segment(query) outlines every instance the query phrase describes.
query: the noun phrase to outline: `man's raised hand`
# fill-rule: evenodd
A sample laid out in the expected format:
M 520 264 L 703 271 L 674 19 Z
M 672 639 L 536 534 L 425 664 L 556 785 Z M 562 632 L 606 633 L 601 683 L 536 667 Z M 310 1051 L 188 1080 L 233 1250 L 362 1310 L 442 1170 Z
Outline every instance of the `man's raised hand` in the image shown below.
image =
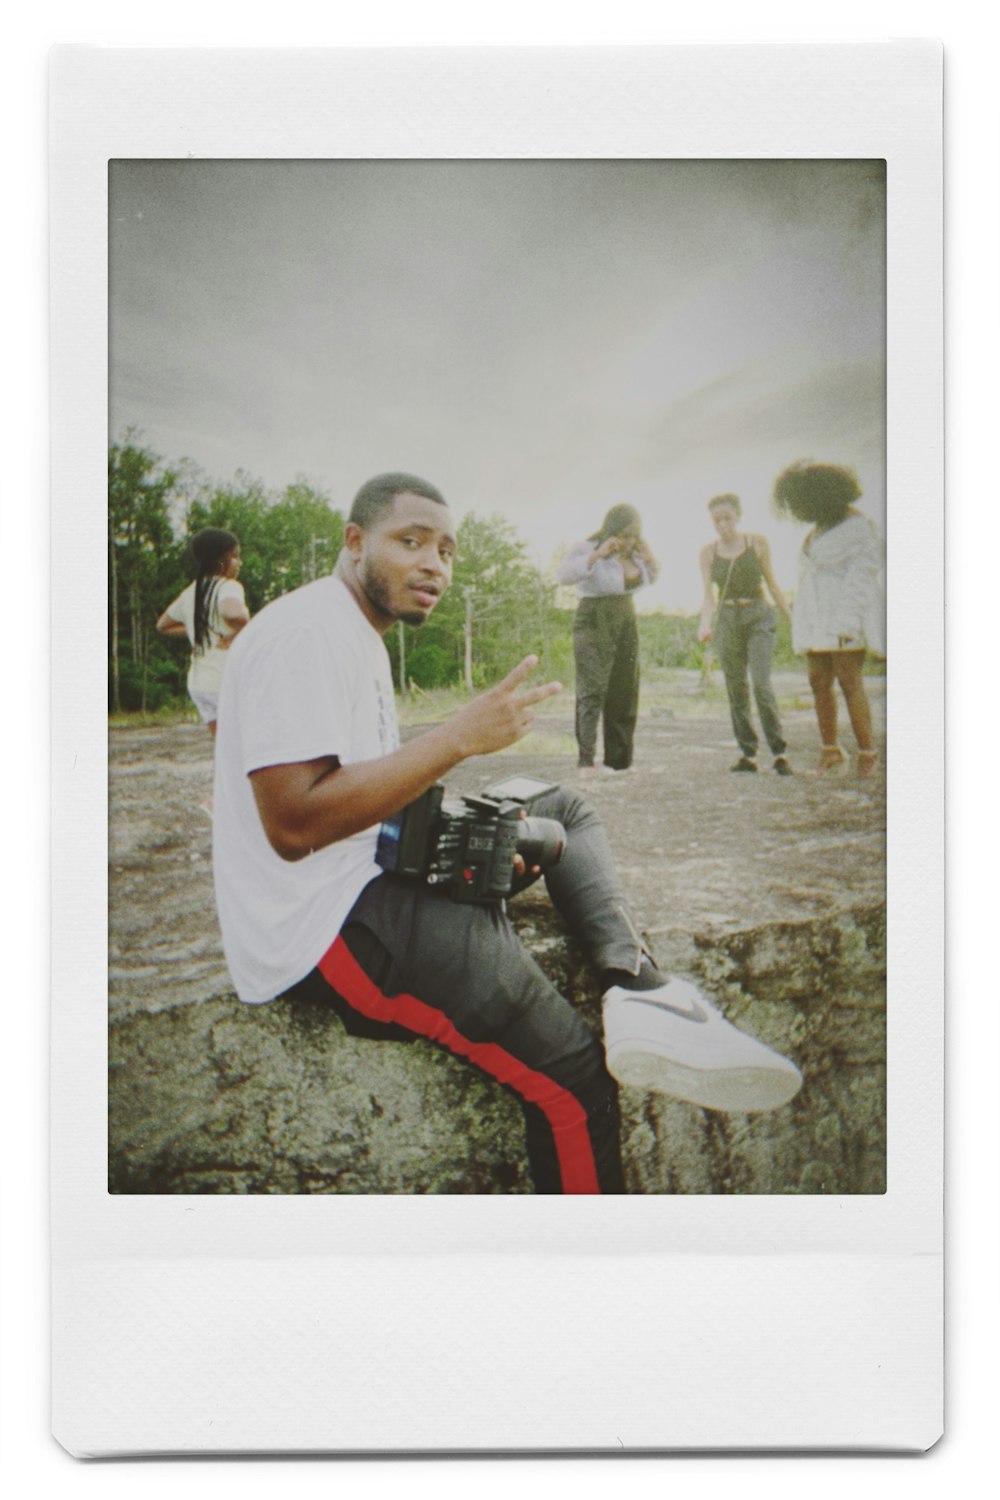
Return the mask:
M 562 683 L 554 681 L 522 689 L 522 685 L 537 664 L 538 658 L 533 654 L 526 657 L 497 685 L 476 697 L 452 719 L 449 727 L 454 733 L 463 758 L 498 751 L 520 740 L 529 730 L 533 721 L 532 707 L 561 691 Z

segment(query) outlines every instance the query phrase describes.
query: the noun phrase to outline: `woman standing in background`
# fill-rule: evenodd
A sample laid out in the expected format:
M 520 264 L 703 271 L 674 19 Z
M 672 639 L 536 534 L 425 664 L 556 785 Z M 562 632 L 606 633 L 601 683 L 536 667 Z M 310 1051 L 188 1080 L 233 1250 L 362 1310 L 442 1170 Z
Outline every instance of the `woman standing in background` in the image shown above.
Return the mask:
M 225 654 L 236 635 L 249 620 L 243 587 L 237 580 L 241 565 L 239 540 L 232 532 L 209 527 L 197 533 L 190 542 L 197 569 L 197 577 L 167 608 L 157 621 L 157 631 L 169 637 L 186 636 L 193 648 L 187 680 L 188 692 L 211 735 L 215 738 L 219 696 L 226 659 Z
M 703 548 L 700 555 L 704 592 L 698 639 L 703 642 L 715 639 L 725 679 L 734 734 L 742 754 L 730 769 L 738 773 L 756 773 L 758 737 L 751 719 L 749 678 L 752 682 L 760 724 L 774 759 L 773 768 L 778 775 L 791 775 L 777 703 L 770 681 L 775 635 L 774 610 L 766 604 L 762 588 L 765 583 L 775 603 L 789 621 L 791 617 L 787 603 L 773 576 L 768 543 L 762 535 L 739 533 L 740 501 L 735 494 L 720 494 L 707 504 L 717 533 L 718 541 Z
M 598 531 L 571 548 L 558 573 L 560 584 L 576 584 L 580 598 L 574 621 L 574 652 L 576 668 L 576 731 L 579 773 L 585 779 L 597 774 L 595 760 L 598 725 L 603 720 L 604 771 L 612 775 L 631 769 L 639 693 L 638 635 L 632 596 L 637 589 L 656 580 L 659 566 L 642 537 L 640 516 L 633 506 L 621 503 L 611 508 Z
M 856 474 L 848 468 L 800 460 L 782 471 L 774 485 L 774 502 L 779 513 L 812 524 L 801 549 L 799 588 L 793 606 L 793 649 L 805 653 L 822 746 L 816 774 L 826 776 L 842 771 L 847 758 L 837 739 L 837 683 L 843 693 L 857 745 L 857 775 L 864 778 L 873 776 L 878 758 L 873 742 L 871 712 L 862 674 L 866 650 L 885 655 L 885 603 L 882 583 L 883 549 L 873 522 L 853 506 L 862 493 Z

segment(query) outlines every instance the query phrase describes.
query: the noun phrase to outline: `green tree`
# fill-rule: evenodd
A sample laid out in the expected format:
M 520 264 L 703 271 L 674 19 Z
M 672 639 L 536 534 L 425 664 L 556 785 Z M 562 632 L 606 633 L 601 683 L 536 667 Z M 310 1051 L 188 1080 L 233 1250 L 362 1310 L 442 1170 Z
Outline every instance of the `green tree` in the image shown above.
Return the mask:
M 255 613 L 272 598 L 283 591 L 278 581 L 276 560 L 271 557 L 268 522 L 269 498 L 263 483 L 238 470 L 232 484 L 205 487 L 190 504 L 186 518 L 186 537 L 188 541 L 199 531 L 208 527 L 215 527 L 233 532 L 239 538 L 243 559 L 240 581 L 243 585 L 251 614 Z
M 136 431 L 129 429 L 122 443 L 112 445 L 109 452 L 108 487 L 109 605 L 109 696 L 112 709 L 156 707 L 172 690 L 174 666 L 155 633 L 155 618 L 169 600 L 181 567 L 181 550 L 173 535 L 170 519 L 170 505 L 177 473 L 163 466 L 163 459 L 138 443 Z
M 456 538 L 457 548 L 452 585 L 427 624 L 416 629 L 406 628 L 403 643 L 407 679 L 424 688 L 463 683 L 470 691 L 498 680 L 529 650 L 539 654 L 543 670 L 547 671 L 552 653 L 554 588 L 527 556 L 527 547 L 510 522 L 501 516 L 481 517 L 471 513 L 460 522 Z M 398 679 L 399 657 L 398 632 L 386 637 Z
M 190 505 L 186 519 L 188 536 L 209 525 L 229 530 L 239 538 L 243 556 L 241 578 L 252 614 L 280 595 L 332 570 L 343 541 L 343 520 L 326 495 L 299 478 L 276 497 L 268 493 L 261 482 L 239 470 L 232 484 L 205 489 Z

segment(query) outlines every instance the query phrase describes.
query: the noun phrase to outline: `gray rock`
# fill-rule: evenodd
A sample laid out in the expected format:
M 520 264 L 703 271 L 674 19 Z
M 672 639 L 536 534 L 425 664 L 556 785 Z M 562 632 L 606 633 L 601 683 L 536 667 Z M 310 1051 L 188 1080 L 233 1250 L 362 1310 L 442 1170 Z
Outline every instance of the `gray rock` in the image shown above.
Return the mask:
M 211 900 L 210 823 L 197 804 L 209 791 L 211 748 L 200 726 L 112 730 L 109 1094 L 109 1188 L 116 1193 L 530 1193 L 519 1104 L 507 1091 L 430 1045 L 375 1043 L 349 1037 L 322 1005 L 304 1002 L 245 1007 L 232 996 Z M 796 1060 L 806 1079 L 798 1098 L 774 1113 L 722 1116 L 662 1097 L 622 1091 L 623 1141 L 630 1193 L 879 1193 L 885 1191 L 885 971 L 884 782 L 729 777 L 732 749 L 719 721 L 659 714 L 642 723 L 636 775 L 587 784 L 607 823 L 633 905 L 650 933 L 660 964 L 700 982 L 731 1020 Z M 569 937 L 539 886 L 510 905 L 518 931 L 549 976 L 599 1030 L 599 997 L 581 951 Z M 538 725 L 539 754 L 529 741 L 489 763 L 466 763 L 448 782 L 455 790 L 480 789 L 502 771 L 568 779 L 569 721 L 554 716 Z M 811 714 L 786 712 L 793 743 L 814 744 Z

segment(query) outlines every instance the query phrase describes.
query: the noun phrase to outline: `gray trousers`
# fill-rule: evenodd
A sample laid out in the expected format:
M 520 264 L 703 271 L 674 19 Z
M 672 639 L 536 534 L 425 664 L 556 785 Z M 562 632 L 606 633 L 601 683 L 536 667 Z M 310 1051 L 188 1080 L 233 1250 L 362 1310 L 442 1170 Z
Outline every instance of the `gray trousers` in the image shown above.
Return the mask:
M 715 628 L 715 641 L 727 688 L 733 731 L 742 754 L 752 759 L 757 754 L 758 737 L 750 715 L 750 685 L 751 681 L 762 731 L 774 757 L 783 754 L 787 747 L 782 731 L 777 703 L 770 682 L 775 635 L 774 610 L 762 601 L 744 605 L 721 605 Z
M 579 766 L 594 765 L 598 726 L 603 717 L 604 765 L 620 771 L 631 767 L 639 698 L 639 642 L 631 595 L 583 597 L 578 605 L 574 621 L 574 648 L 576 672 L 576 705 L 575 722 Z

